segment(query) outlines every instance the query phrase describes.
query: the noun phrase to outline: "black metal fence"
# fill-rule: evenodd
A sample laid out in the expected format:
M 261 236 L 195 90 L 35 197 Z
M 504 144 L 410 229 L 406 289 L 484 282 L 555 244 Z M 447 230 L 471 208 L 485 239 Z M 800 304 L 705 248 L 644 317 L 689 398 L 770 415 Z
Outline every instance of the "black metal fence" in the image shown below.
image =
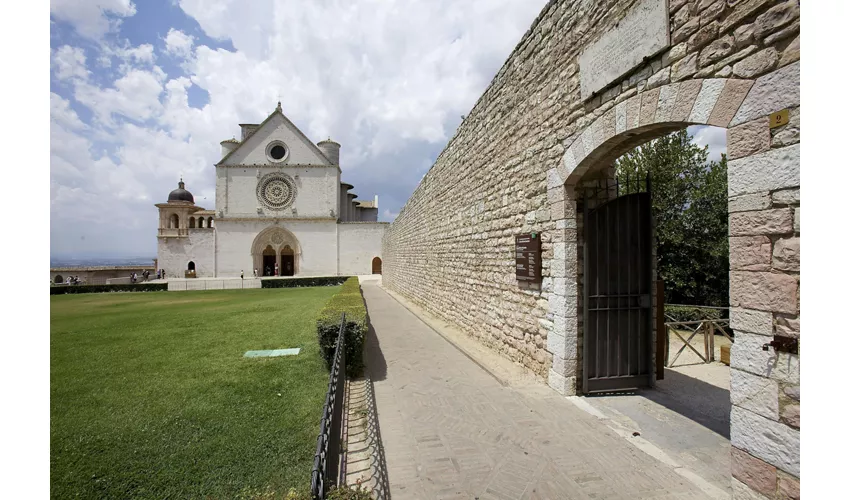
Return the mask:
M 328 389 L 324 406 L 311 480 L 311 494 L 314 499 L 323 500 L 331 487 L 336 485 L 338 480 L 341 449 L 343 407 L 345 387 L 345 372 L 346 368 L 345 347 L 345 313 L 342 313 L 339 331 L 329 380 Z

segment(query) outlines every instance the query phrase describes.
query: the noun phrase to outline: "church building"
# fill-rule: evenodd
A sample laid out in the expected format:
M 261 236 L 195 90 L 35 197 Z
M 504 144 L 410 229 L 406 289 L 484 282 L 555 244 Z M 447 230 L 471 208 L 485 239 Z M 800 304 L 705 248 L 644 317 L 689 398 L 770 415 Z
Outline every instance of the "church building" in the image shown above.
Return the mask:
M 314 144 L 283 114 L 279 102 L 277 108 L 260 124 L 241 124 L 241 140 L 230 139 L 221 142 L 222 158 L 215 166 L 216 176 L 215 210 L 208 210 L 196 205 L 182 178 L 177 189 L 170 192 L 166 203 L 159 203 L 158 266 L 169 277 L 239 277 L 242 271 L 249 278 L 256 269 L 258 276 L 324 276 L 381 273 L 381 242 L 387 223 L 378 222 L 378 199 L 358 201 L 352 185 L 342 181 L 339 160 L 340 145 L 330 139 Z

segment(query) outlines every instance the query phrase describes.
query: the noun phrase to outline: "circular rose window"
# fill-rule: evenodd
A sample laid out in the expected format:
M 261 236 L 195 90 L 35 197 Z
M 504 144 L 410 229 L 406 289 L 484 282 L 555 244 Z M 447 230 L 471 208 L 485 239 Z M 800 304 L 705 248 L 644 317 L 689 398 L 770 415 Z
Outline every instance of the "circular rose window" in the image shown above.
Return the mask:
M 296 195 L 296 185 L 291 177 L 283 173 L 275 172 L 263 176 L 257 186 L 257 197 L 261 204 L 270 209 L 275 210 L 282 210 L 292 205 Z

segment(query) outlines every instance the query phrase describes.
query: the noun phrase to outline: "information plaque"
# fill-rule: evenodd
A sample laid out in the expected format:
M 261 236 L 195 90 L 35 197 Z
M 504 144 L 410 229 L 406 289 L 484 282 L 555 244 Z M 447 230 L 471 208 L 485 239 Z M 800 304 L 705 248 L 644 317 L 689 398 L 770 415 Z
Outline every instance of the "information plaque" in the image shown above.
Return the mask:
M 541 272 L 542 261 L 541 256 L 541 239 L 539 233 L 524 234 L 517 235 L 515 244 L 516 260 L 516 277 L 519 282 L 539 284 L 542 281 Z

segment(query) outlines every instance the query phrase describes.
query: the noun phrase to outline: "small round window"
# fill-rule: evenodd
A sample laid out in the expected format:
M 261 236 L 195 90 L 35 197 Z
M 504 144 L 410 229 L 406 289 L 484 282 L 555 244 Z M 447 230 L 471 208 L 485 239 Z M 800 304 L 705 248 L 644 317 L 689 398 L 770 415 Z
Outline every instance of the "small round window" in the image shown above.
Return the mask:
M 284 158 L 286 154 L 286 149 L 281 145 L 276 145 L 271 148 L 270 153 L 271 158 L 275 160 L 280 160 Z
M 287 146 L 283 142 L 278 140 L 274 140 L 269 143 L 266 147 L 266 154 L 269 161 L 274 162 L 284 162 L 288 158 L 289 152 Z

